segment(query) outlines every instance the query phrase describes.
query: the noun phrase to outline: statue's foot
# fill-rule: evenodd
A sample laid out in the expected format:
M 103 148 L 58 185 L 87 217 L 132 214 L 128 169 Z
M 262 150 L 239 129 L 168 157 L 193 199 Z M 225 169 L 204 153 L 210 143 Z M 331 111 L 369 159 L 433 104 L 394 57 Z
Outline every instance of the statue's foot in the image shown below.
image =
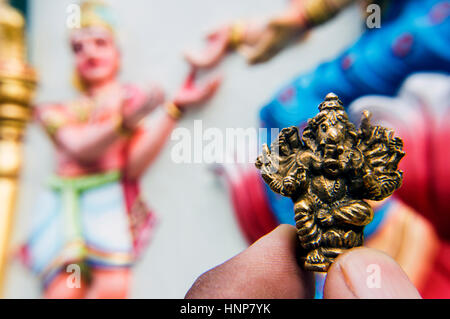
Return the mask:
M 347 249 L 343 248 L 332 248 L 326 247 L 328 248 L 322 248 L 322 253 L 330 260 L 337 258 L 340 254 L 344 253 Z
M 334 221 L 333 215 L 331 214 L 329 210 L 324 209 L 320 209 L 317 215 L 317 219 L 322 226 L 329 226 L 333 225 Z
M 325 246 L 330 247 L 343 247 L 342 235 L 341 234 L 338 230 L 331 229 L 322 234 L 322 240 Z
M 322 232 L 319 226 L 315 223 L 313 219 L 309 219 L 308 221 L 304 223 L 300 228 L 297 223 L 297 234 L 303 248 L 310 250 L 318 248 L 322 237 Z
M 328 269 L 330 265 L 330 261 L 324 256 L 320 248 L 310 251 L 306 256 L 304 265 L 305 269 L 311 271 L 326 272 Z
M 321 233 L 320 231 L 316 229 L 315 231 L 310 234 L 303 236 L 298 236 L 299 239 L 303 248 L 309 251 L 315 249 L 316 249 L 320 246 L 321 240 Z
M 343 243 L 346 248 L 351 248 L 359 246 L 362 244 L 361 235 L 359 235 L 355 232 L 352 230 L 346 232 L 343 239 Z

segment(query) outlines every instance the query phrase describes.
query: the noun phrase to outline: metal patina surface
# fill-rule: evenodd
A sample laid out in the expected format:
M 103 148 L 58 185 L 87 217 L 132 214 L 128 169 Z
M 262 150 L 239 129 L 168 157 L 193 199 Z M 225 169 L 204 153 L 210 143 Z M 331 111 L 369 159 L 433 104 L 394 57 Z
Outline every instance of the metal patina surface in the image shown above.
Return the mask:
M 403 142 L 399 137 L 395 137 L 393 131 L 384 127 L 370 125 L 370 112 L 364 111 L 359 130 L 351 123 L 339 98 L 331 92 L 319 106 L 319 114 L 309 121 L 301 136 L 296 127 L 285 128 L 274 141 L 270 150 L 267 144 L 263 146 L 262 154 L 257 159 L 256 166 L 261 172 L 263 178 L 273 191 L 293 200 L 298 237 L 304 250 L 304 255 L 300 257 L 306 270 L 326 272 L 337 256 L 348 249 L 363 245 L 363 228 L 373 220 L 373 209 L 365 200 L 381 200 L 389 196 L 401 186 L 403 174 L 398 168 L 398 164 L 405 154 L 403 150 Z

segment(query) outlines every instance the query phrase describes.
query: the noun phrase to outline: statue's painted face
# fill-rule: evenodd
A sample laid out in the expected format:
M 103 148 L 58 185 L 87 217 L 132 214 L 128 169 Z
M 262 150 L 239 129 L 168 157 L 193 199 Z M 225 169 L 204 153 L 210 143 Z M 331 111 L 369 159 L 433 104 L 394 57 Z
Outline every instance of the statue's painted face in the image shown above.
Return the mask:
M 116 76 L 119 67 L 120 55 L 112 34 L 107 30 L 97 27 L 84 28 L 74 32 L 71 37 L 71 42 L 72 48 L 75 58 L 76 69 L 83 82 L 88 86 L 106 81 Z

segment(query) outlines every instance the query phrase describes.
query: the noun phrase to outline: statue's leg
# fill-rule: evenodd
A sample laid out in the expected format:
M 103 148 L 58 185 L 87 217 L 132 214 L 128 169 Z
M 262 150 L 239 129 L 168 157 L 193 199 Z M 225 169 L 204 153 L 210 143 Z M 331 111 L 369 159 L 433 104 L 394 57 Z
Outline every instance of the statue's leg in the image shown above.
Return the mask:
M 131 269 L 128 267 L 119 267 L 115 268 L 98 268 L 93 270 L 93 281 L 91 285 L 90 289 L 86 297 L 90 299 L 124 299 L 129 297 L 129 293 L 131 280 Z
M 296 225 L 298 237 L 303 247 L 308 250 L 313 249 L 319 247 L 320 242 L 321 238 L 321 230 L 315 219 L 314 213 L 312 208 L 313 206 L 313 201 L 308 197 L 306 197 L 295 203 L 294 208 Z
M 358 246 L 362 246 L 362 231 L 354 230 L 330 229 L 323 233 L 322 237 L 322 241 L 321 243 L 323 247 L 332 248 L 340 248 L 349 249 Z
M 338 206 L 333 208 L 332 213 L 335 219 L 346 224 L 357 226 L 364 226 L 368 224 L 372 221 L 373 217 L 373 209 L 369 204 L 362 200 L 350 200 L 344 202 Z
M 332 262 L 342 253 L 348 249 L 360 246 L 363 244 L 363 230 L 362 226 L 366 225 L 373 219 L 373 211 L 370 205 L 361 200 L 349 200 L 351 201 L 346 201 L 333 208 L 331 212 L 334 220 L 338 221 L 342 224 L 347 224 L 347 227 L 339 227 L 338 224 L 324 232 L 322 236 L 321 247 L 323 255 L 331 262 Z
M 68 273 L 64 270 L 54 277 L 44 291 L 44 298 L 49 299 L 84 299 L 88 288 L 86 284 L 82 280 L 79 287 L 74 287 L 68 284 L 72 281 L 73 273 Z
M 332 264 L 337 256 L 345 251 L 343 243 L 344 241 L 344 231 L 337 229 L 330 229 L 323 233 L 322 240 L 322 244 L 323 248 L 322 249 L 323 253 Z
M 302 245 L 302 247 L 309 251 L 304 260 L 304 265 L 306 269 L 313 271 L 326 271 L 330 264 L 328 259 L 323 254 L 321 246 L 320 248 L 322 237 L 322 231 L 319 224 L 317 222 L 315 217 L 313 205 L 314 205 L 312 198 L 308 197 L 305 197 L 294 205 L 295 218 L 298 237 Z
M 332 262 L 342 253 L 348 249 L 362 245 L 362 231 L 350 230 L 335 229 L 331 229 L 323 233 L 322 238 L 322 251 L 324 255 L 328 259 Z

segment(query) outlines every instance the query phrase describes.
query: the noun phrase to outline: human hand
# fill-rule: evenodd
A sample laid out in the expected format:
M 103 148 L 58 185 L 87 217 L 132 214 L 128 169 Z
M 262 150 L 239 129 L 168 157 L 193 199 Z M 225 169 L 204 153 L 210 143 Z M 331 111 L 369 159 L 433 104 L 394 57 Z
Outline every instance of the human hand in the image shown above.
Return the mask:
M 214 299 L 218 298 L 231 299 L 297 299 L 312 298 L 314 294 L 314 288 L 313 273 L 304 271 L 299 267 L 295 252 L 299 248 L 296 230 L 293 226 L 281 225 L 273 231 L 260 239 L 247 249 L 233 258 L 205 273 L 198 278 L 186 295 L 190 299 Z M 383 298 L 420 298 L 419 294 L 399 265 L 390 257 L 377 250 L 365 248 L 355 248 L 338 257 L 329 270 L 324 289 L 324 298 L 328 299 Z M 379 288 L 372 287 L 368 284 L 371 273 L 367 271 L 371 265 L 379 266 Z

